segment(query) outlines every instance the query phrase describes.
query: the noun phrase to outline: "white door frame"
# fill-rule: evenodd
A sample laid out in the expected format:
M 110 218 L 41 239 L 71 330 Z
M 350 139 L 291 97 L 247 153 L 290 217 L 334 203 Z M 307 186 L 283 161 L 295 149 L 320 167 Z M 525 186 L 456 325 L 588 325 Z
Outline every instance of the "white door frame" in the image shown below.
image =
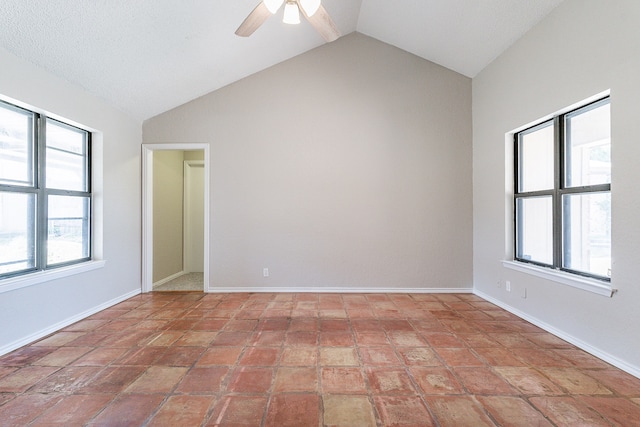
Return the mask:
M 184 188 L 183 192 L 184 196 L 183 205 L 183 270 L 188 273 L 192 270 L 186 270 L 187 265 L 191 263 L 190 262 L 192 255 L 190 248 L 189 242 L 193 225 L 191 219 L 190 211 L 191 203 L 191 193 L 190 189 L 193 181 L 191 173 L 191 168 L 193 167 L 204 166 L 204 161 L 200 160 L 186 160 L 183 162 L 184 178 Z
M 142 266 L 141 289 L 143 293 L 152 291 L 153 287 L 153 155 L 154 151 L 169 150 L 179 151 L 192 150 L 204 150 L 204 156 L 204 281 L 204 292 L 210 292 L 209 283 L 209 242 L 210 170 L 210 145 L 205 143 L 171 143 L 167 144 L 142 144 Z

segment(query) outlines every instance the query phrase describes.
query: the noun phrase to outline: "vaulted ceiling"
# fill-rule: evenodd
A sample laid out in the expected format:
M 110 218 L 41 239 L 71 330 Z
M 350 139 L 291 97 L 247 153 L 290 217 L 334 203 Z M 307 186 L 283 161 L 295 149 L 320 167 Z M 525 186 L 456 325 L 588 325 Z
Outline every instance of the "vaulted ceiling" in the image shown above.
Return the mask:
M 266 68 L 322 45 L 324 41 L 306 21 L 294 26 L 282 23 L 281 11 L 272 17 L 249 38 L 238 37 L 233 32 L 260 0 L 3 0 L 0 4 L 0 46 L 16 55 L 82 87 L 136 118 L 144 120 Z M 323 4 L 343 35 L 358 31 L 470 77 L 474 76 L 564 0 L 323 0 Z

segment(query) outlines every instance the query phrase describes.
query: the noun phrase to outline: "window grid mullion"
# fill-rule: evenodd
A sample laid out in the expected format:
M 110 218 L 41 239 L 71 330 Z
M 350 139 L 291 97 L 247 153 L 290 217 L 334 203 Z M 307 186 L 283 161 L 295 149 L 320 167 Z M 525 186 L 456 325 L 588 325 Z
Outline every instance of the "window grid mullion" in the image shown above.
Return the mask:
M 522 242 L 520 237 L 523 231 L 522 225 L 517 218 L 517 211 L 518 197 L 520 190 L 521 173 L 520 168 L 520 150 L 519 145 L 520 133 L 515 133 L 513 141 L 513 147 L 514 151 L 513 162 L 514 177 L 513 178 L 514 191 L 513 206 L 512 204 L 513 214 L 512 222 L 514 232 L 513 241 L 514 258 L 518 259 L 518 254 L 522 253 Z
M 553 209 L 553 252 L 554 268 L 561 269 L 563 264 L 563 250 L 564 232 L 569 231 L 564 228 L 563 214 L 562 197 L 561 191 L 564 186 L 564 142 L 565 130 L 562 116 L 555 118 L 554 123 L 555 128 L 554 137 L 554 186 Z
M 37 187 L 36 239 L 37 269 L 42 270 L 46 268 L 47 240 L 47 197 L 45 189 L 46 181 L 46 124 L 46 119 L 38 114 L 37 139 L 35 144 L 38 158 L 36 171 L 37 175 L 36 189 Z
M 69 190 L 49 189 L 44 189 L 44 190 L 47 195 L 62 196 L 67 196 L 86 197 L 90 197 L 91 193 L 89 192 L 82 191 L 76 190 Z
M 23 194 L 36 194 L 37 192 L 37 188 L 29 186 L 29 187 L 16 186 L 12 186 L 4 184 L 0 184 L 0 191 L 3 192 L 11 192 Z
M 523 192 L 515 194 L 516 199 L 517 198 L 525 198 L 538 197 L 549 196 L 553 196 L 556 192 L 556 191 L 552 189 L 550 190 L 540 190 L 527 192 Z
M 90 194 L 92 191 L 92 173 L 91 175 L 92 167 L 92 134 L 88 132 L 85 135 L 85 144 L 84 146 L 86 151 L 85 154 L 85 191 Z M 91 212 L 88 213 L 91 214 Z
M 560 190 L 561 195 L 580 194 L 584 194 L 604 192 L 608 192 L 611 188 L 611 184 L 600 184 L 596 185 L 593 185 L 581 187 L 574 187 L 564 188 Z

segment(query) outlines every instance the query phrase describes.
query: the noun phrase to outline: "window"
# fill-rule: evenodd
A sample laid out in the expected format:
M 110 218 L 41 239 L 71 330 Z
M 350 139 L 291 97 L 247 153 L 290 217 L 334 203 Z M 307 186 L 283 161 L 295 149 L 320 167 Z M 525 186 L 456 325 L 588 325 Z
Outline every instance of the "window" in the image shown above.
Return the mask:
M 604 98 L 516 133 L 514 138 L 515 172 L 515 260 L 540 265 L 581 275 L 609 281 L 611 273 L 611 166 L 610 103 L 609 98 Z
M 91 209 L 92 201 L 90 175 L 90 132 L 4 102 L 0 102 L 0 279 L 68 265 L 91 260 Z

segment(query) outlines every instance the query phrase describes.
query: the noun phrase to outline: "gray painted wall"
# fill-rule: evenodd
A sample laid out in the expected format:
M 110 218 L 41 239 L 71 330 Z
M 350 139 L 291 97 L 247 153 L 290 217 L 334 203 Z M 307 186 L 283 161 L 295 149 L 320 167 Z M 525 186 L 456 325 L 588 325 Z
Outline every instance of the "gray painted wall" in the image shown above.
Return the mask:
M 211 283 L 216 288 L 394 288 L 470 288 L 472 275 L 471 100 L 471 82 L 468 78 L 373 39 L 354 33 L 148 120 L 143 124 L 143 138 L 146 143 L 206 142 L 211 144 Z M 268 267 L 271 275 L 264 279 L 262 271 Z
M 595 0 L 567 0 L 550 15 L 473 80 L 473 102 L 474 258 L 474 285 L 476 290 L 541 322 L 640 377 L 640 288 L 638 280 L 640 276 L 640 202 L 638 162 L 640 158 L 638 101 L 640 97 L 640 2 L 629 0 L 606 2 Z M 511 221 L 511 194 L 507 190 L 511 179 L 510 158 L 505 142 L 505 133 L 608 89 L 611 93 L 612 145 L 612 285 L 619 290 L 611 299 L 505 268 L 500 263 L 509 253 Z M 496 285 L 510 279 L 513 289 L 510 294 Z M 521 298 L 520 291 L 527 288 L 527 299 Z

